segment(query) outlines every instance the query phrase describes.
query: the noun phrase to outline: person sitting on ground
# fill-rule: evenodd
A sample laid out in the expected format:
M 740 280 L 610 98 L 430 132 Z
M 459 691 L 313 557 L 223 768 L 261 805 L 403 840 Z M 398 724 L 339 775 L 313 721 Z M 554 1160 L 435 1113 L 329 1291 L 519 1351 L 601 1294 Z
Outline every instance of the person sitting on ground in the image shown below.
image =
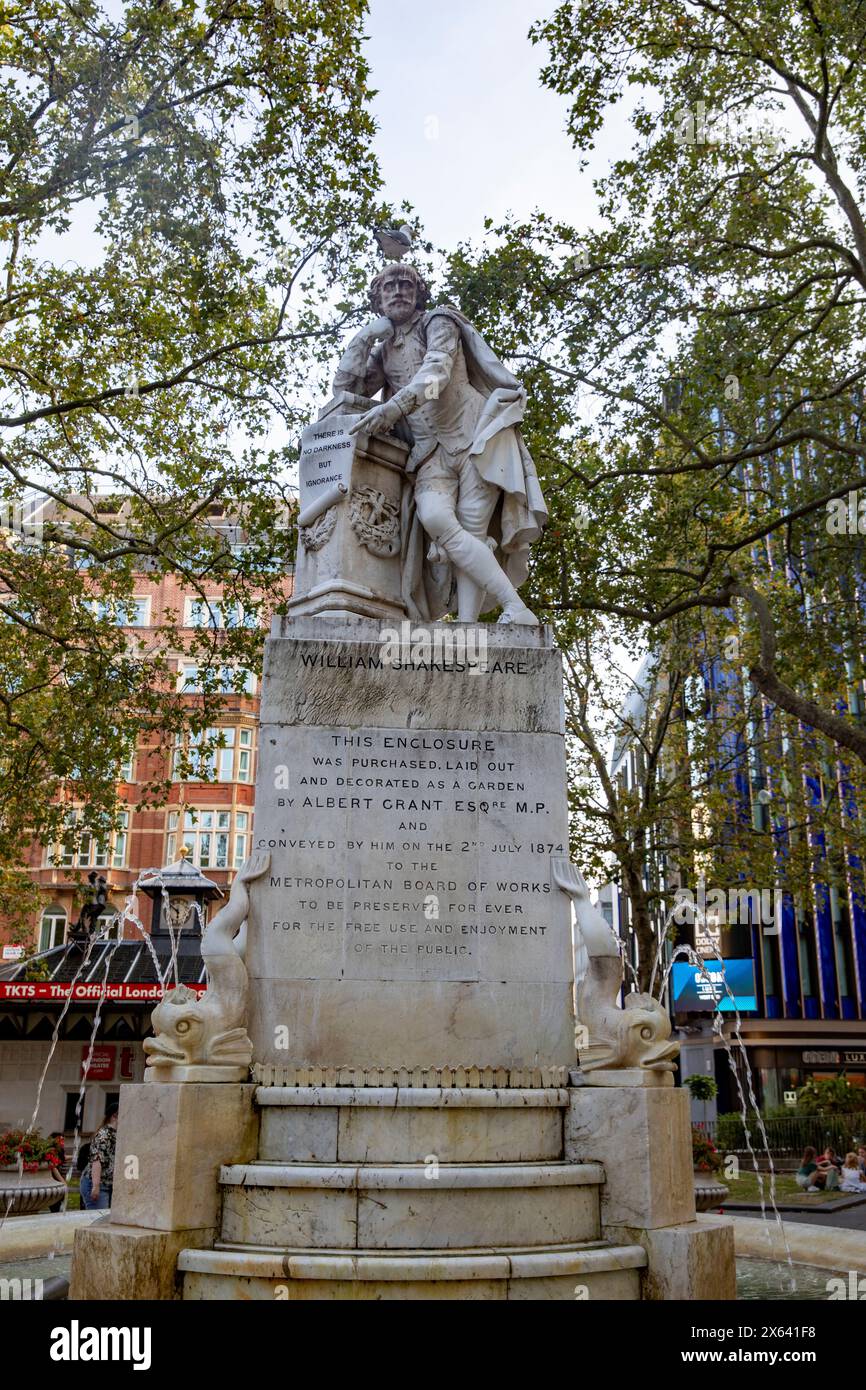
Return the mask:
M 798 1186 L 808 1192 L 815 1192 L 823 1187 L 826 1175 L 819 1172 L 816 1160 L 816 1150 L 811 1146 L 807 1146 L 804 1151 L 800 1167 L 795 1177 Z
M 838 1189 L 840 1180 L 841 1162 L 832 1146 L 828 1145 L 824 1152 L 818 1159 L 818 1174 L 813 1181 L 817 1181 L 817 1177 L 823 1177 L 823 1182 L 818 1184 L 828 1191 Z
M 866 1182 L 866 1145 L 859 1145 L 857 1150 L 858 1162 L 858 1166 L 860 1170 L 862 1179 Z
M 846 1154 L 844 1164 L 841 1171 L 841 1180 L 840 1189 L 844 1192 L 866 1193 L 866 1181 L 862 1178 L 856 1154 L 852 1151 Z

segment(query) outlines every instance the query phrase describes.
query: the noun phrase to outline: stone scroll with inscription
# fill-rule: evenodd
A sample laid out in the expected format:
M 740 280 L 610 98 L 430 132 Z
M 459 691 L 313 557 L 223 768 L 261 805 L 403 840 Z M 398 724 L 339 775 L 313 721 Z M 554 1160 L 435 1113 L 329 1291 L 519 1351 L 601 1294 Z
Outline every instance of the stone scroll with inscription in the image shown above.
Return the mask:
M 399 441 L 349 433 L 351 428 L 370 401 L 343 391 L 302 434 L 299 462 L 298 538 L 295 581 L 290 607 L 293 614 L 350 615 L 399 619 L 407 614 L 401 593 L 402 497 L 408 447 Z

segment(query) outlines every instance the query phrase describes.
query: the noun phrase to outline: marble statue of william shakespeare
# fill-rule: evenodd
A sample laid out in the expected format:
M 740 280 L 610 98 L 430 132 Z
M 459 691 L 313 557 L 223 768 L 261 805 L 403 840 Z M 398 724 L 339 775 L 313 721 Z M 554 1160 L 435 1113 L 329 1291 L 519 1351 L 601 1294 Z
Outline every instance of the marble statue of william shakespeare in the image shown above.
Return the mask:
M 449 305 L 426 309 L 428 288 L 416 268 L 396 262 L 375 277 L 370 290 L 372 307 L 381 315 L 357 334 L 341 357 L 333 388 L 372 397 L 381 390 L 384 400 L 359 418 L 352 431 L 380 434 L 392 429 L 412 446 L 405 469 L 415 485 L 404 488 L 402 582 L 404 602 L 414 620 L 432 621 L 454 611 L 461 622 L 475 622 L 480 613 L 501 604 L 500 622 L 530 624 L 538 622 L 517 593 L 527 574 L 529 548 L 547 521 L 547 512 L 535 467 L 517 428 L 525 410 L 526 392 L 461 313 Z

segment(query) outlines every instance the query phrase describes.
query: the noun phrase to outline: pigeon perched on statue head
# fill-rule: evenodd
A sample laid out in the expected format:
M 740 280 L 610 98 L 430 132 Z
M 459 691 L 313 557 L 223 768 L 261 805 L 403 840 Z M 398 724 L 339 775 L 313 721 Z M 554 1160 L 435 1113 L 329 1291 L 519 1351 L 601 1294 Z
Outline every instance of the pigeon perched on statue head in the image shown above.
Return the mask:
M 412 247 L 412 233 L 410 225 L 404 224 L 399 229 L 387 228 L 375 228 L 375 239 L 386 260 L 401 261 Z

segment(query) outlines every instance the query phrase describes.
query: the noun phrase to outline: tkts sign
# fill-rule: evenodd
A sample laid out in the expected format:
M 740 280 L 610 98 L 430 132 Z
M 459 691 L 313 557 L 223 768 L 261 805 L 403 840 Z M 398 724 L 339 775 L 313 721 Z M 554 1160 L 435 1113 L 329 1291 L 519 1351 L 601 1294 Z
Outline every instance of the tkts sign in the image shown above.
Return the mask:
M 13 982 L 3 981 L 0 985 L 0 1000 L 15 1001 L 64 1001 L 71 998 L 76 1001 L 97 1003 L 101 1000 L 142 1001 L 158 1001 L 166 990 L 158 982 L 106 984 L 93 983 Z M 200 982 L 186 986 L 197 993 L 204 993 L 207 987 Z

